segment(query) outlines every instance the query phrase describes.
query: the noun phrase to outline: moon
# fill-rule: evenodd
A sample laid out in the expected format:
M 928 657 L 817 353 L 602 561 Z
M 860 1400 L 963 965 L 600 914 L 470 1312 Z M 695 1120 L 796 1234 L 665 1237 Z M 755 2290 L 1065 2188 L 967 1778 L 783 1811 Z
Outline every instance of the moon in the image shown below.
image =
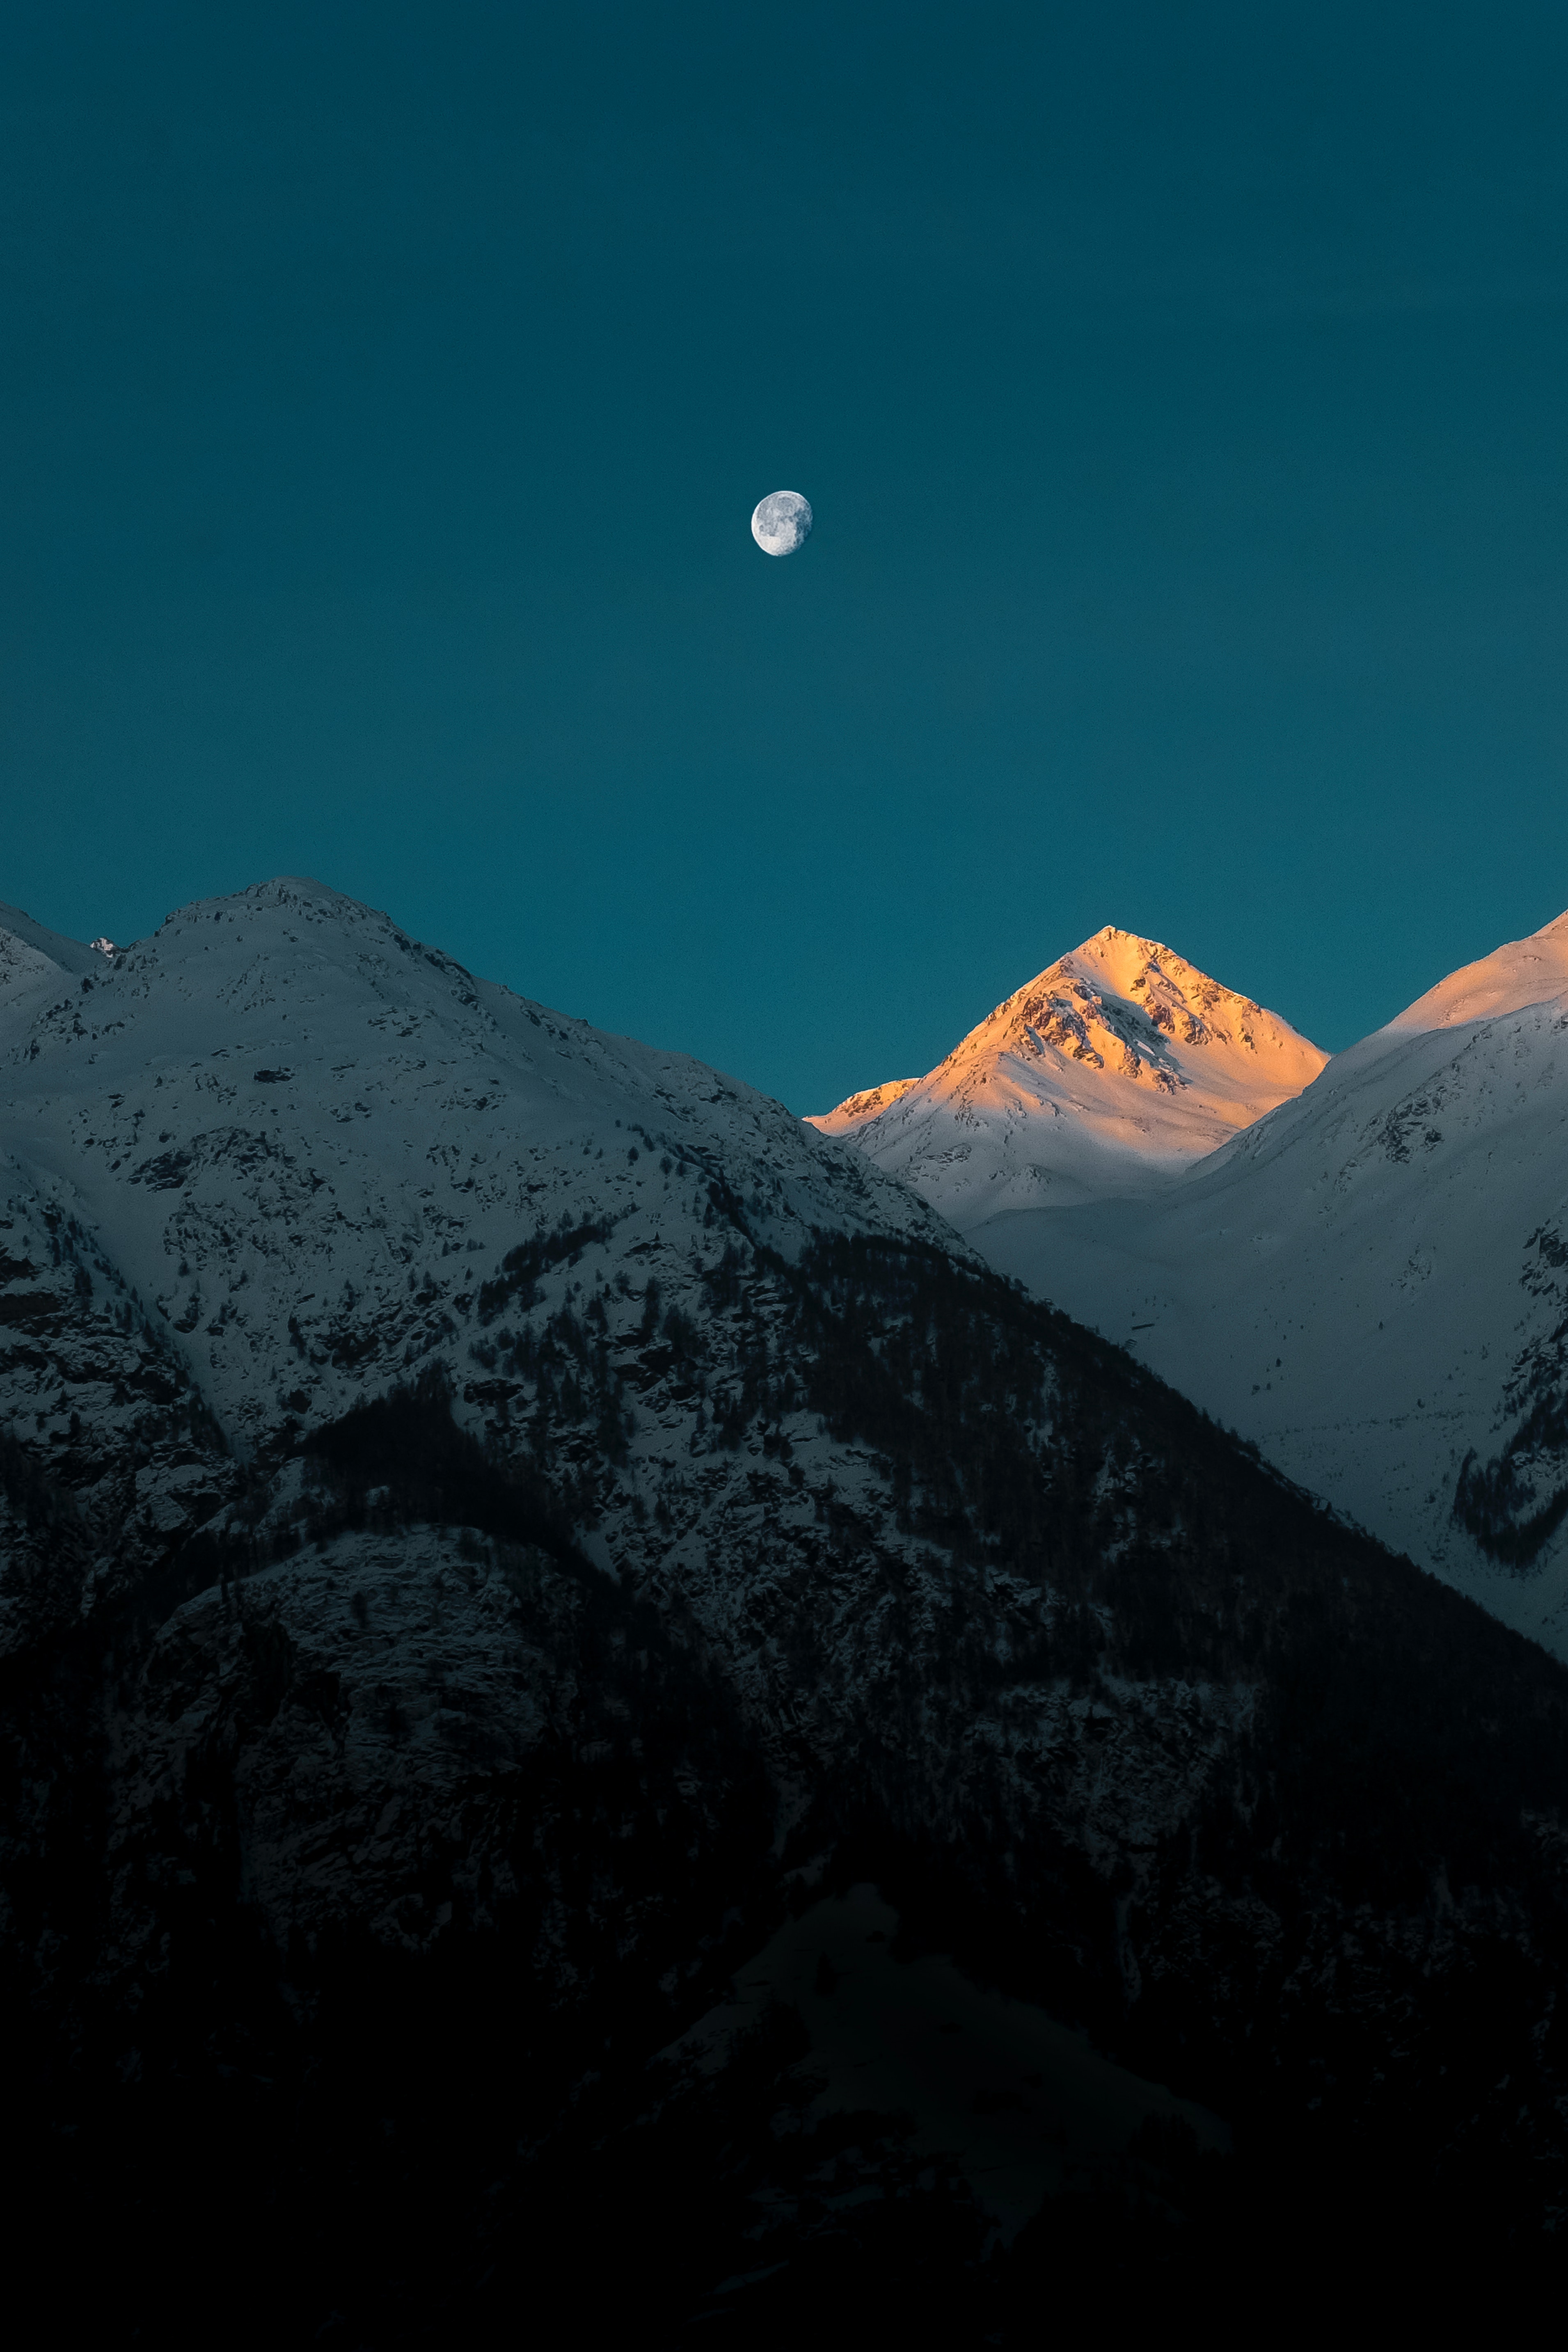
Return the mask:
M 758 547 L 772 557 L 785 557 L 798 551 L 811 533 L 814 519 L 810 503 L 801 493 L 783 489 L 767 495 L 756 506 L 750 524 Z

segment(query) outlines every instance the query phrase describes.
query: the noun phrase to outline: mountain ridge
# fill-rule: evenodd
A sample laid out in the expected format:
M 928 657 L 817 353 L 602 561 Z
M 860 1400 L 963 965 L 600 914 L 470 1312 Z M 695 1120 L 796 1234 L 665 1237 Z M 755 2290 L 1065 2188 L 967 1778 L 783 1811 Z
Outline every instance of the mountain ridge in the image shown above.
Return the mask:
M 280 1416 L 279 1392 L 307 1391 L 311 1414 L 341 1412 L 374 1376 L 408 1369 L 472 1284 L 452 1265 L 516 1241 L 519 1220 L 632 1218 L 653 1238 L 669 1219 L 701 1230 L 703 1172 L 691 1159 L 678 1218 L 668 1178 L 627 1121 L 710 1160 L 716 1145 L 746 1160 L 748 1187 L 768 1196 L 758 1226 L 794 1230 L 862 1213 L 899 1230 L 930 1225 L 922 1204 L 740 1081 L 531 1004 L 411 939 L 387 919 L 314 883 L 286 878 L 174 912 L 152 934 L 49 989 L 36 975 L 0 1037 L 0 1097 L 10 1165 L 96 1232 L 187 1357 L 237 1443 L 252 1444 Z M 332 1204 L 331 1219 L 302 1214 L 318 1193 Z
M 1568 1490 L 1568 1294 L 1558 1253 L 1568 1226 L 1568 916 L 1436 982 L 1391 1022 L 1331 1060 L 1311 1088 L 1242 1132 L 1159 1201 L 1071 1210 L 1061 1228 L 1027 1213 L 971 1230 L 988 1260 L 1137 1349 L 1201 1403 L 1255 1441 L 1292 1476 L 1559 1652 L 1568 1645 L 1568 1546 L 1556 1497 Z
M 1012 1208 L 1065 1206 L 1100 1196 L 1155 1192 L 1255 1119 L 1311 1082 L 1328 1057 L 1272 1013 L 1212 980 L 1163 944 L 1108 926 L 1011 993 L 923 1078 L 894 1081 L 859 1093 L 808 1123 L 847 1139 L 931 1202 L 960 1231 Z

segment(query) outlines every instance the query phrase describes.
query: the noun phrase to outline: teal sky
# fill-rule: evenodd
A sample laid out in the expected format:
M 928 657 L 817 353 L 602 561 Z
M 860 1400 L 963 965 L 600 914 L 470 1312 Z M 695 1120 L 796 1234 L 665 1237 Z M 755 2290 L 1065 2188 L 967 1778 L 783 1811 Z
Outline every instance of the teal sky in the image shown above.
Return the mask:
M 805 1109 L 934 1062 L 996 999 L 1105 921 L 1157 936 L 1333 1047 L 1375 1025 L 1451 967 L 1568 907 L 1564 623 L 1568 17 L 1558 5 L 100 5 L 12 0 L 0 20 L 0 894 L 58 929 L 133 938 L 182 901 L 289 871 L 332 882 L 528 995 L 719 1063 Z M 752 505 L 778 487 L 807 493 L 817 528 L 798 557 L 773 562 L 749 539 Z

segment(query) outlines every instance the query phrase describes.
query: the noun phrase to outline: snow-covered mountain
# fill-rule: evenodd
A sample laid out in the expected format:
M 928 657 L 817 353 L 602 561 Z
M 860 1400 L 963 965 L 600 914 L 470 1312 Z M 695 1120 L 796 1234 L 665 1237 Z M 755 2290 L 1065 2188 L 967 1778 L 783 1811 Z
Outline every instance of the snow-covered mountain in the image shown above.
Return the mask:
M 1291 1475 L 1518 1626 L 1568 1654 L 1568 915 L 1444 980 L 1386 1026 L 1333 1059 L 1300 1097 L 1273 1111 L 1157 1200 L 999 1218 L 972 1234 L 993 1263 L 1141 1352 L 1154 1369 L 1251 1440 Z
M 811 1124 L 853 1141 L 876 1163 L 906 1181 L 963 1232 L 1005 1211 L 1062 1208 L 1105 1197 L 1152 1194 L 1311 1081 L 1327 1056 L 1274 1013 L 1219 985 L 1162 944 L 1107 927 L 1009 996 L 924 1078 L 896 1080 L 852 1096 Z
M 615 1255 L 700 1261 L 716 1176 L 747 1195 L 759 1230 L 787 1245 L 815 1226 L 935 1234 L 940 1229 L 903 1190 L 809 1132 L 775 1104 L 679 1055 L 662 1054 L 531 1005 L 413 941 L 386 918 L 309 881 L 283 880 L 178 910 L 148 940 L 108 958 L 0 909 L 0 1187 L 10 1193 L 11 1258 L 51 1260 L 43 1235 L 64 1217 L 117 1269 L 161 1349 L 187 1370 L 236 1447 L 252 1450 L 286 1420 L 309 1426 L 435 1355 L 464 1360 L 479 1285 L 521 1238 L 563 1226 L 614 1228 Z M 74 1410 L 15 1350 L 0 1362 L 0 1414 Z
M 695 1628 L 761 1748 L 786 1823 L 832 1773 L 885 1774 L 890 1804 L 911 1802 L 900 1714 L 919 1691 L 928 1769 L 967 1774 L 973 1700 L 940 1664 L 952 1613 L 1004 1656 L 1033 1657 L 1038 1626 L 1068 1604 L 1046 1585 L 1035 1519 L 1064 1436 L 1052 1324 L 1023 1340 L 975 1334 L 1008 1305 L 963 1242 L 910 1188 L 736 1080 L 530 1004 L 412 940 L 385 917 L 311 882 L 285 879 L 178 910 L 150 938 L 114 953 L 10 932 L 14 992 L 0 1013 L 0 1443 L 20 1449 L 20 1484 L 0 1513 L 0 1648 L 22 1657 L 50 1624 L 111 1622 L 151 1585 L 169 1613 L 153 1645 L 157 1708 L 120 1739 L 144 1790 L 169 1792 L 215 1728 L 258 1627 L 310 1676 L 382 1695 L 344 1705 L 352 1743 L 302 1797 L 292 1727 L 247 1755 L 248 1877 L 279 1936 L 339 1917 L 348 1883 L 383 1931 L 416 1944 L 439 1924 L 396 1906 L 412 1849 L 373 1825 L 398 1810 L 415 1844 L 467 1783 L 468 1746 L 409 1752 L 385 1715 L 417 1723 L 420 1678 L 465 1690 L 470 1738 L 528 1748 L 550 1717 L 544 1684 L 524 1706 L 488 1664 L 510 1601 L 467 1567 L 460 1520 L 531 1541 L 508 1569 L 547 1618 L 574 1559 Z M 1191 1768 L 1136 1748 L 1115 1837 L 1081 1791 L 1082 1832 L 1105 1856 L 1181 1811 L 1251 1705 L 1221 1683 L 1179 1706 L 1207 1725 Z M 1021 1701 L 1056 1755 L 1071 1674 Z M 464 1501 L 408 1469 L 424 1449 L 467 1465 Z M 999 1537 L 997 1446 L 1012 1451 L 1017 1540 Z M 1053 1578 L 1110 1539 L 1062 1526 Z M 298 1862 L 349 1842 L 360 1856 L 353 1874 Z M 1160 1685 L 1138 1701 L 1142 1726 L 1178 1705 Z M 370 1595 L 375 1640 L 343 1600 Z M 298 1559 L 300 1528 L 319 1532 L 319 1557 Z
M 35 1006 L 45 994 L 57 993 L 64 979 L 102 972 L 109 962 L 104 954 L 36 923 L 21 910 L 0 902 L 0 1025 L 13 1023 L 25 1006 Z
M 0 1054 L 0 1979 L 49 2061 L 6 2093 L 12 2141 L 40 2157 L 39 2211 L 60 2216 L 159 2340 L 184 2341 L 157 2303 L 197 2237 L 250 2279 L 257 2212 L 270 2213 L 279 2328 L 383 2342 L 513 2332 L 520 2303 L 605 2261 L 604 2211 L 649 2216 L 649 2237 L 609 2242 L 646 2303 L 654 2242 L 697 2231 L 688 2279 L 647 2306 L 685 2325 L 692 2299 L 839 2248 L 857 2214 L 931 2212 L 899 2117 L 814 2120 L 796 2024 L 704 2084 L 671 2075 L 677 2042 L 824 1872 L 876 1880 L 915 1936 L 1086 2021 L 1152 2084 L 1182 2079 L 1219 2114 L 1270 2115 L 1279 2147 L 1318 2115 L 1305 2170 L 1458 2181 L 1468 2226 L 1498 2180 L 1510 2244 L 1562 2210 L 1568 2084 L 1550 2028 L 1568 1884 L 1560 1833 L 1568 1675 L 1543 1654 L 1300 1496 L 1124 1353 L 1018 1293 L 876 1162 L 720 1074 L 529 1005 L 319 885 L 284 881 L 184 909 L 122 952 L 7 926 Z M 1095 2182 L 1143 2220 L 1152 2195 L 1215 2195 L 1157 2135 Z M 963 2108 L 1058 2132 L 1038 2071 L 974 2074 L 961 2049 Z M 447 2213 L 454 2252 L 407 2331 L 403 2250 Z M 967 2222 L 945 2272 L 968 2313 L 984 2240 Z M 1018 2305 L 1037 2312 L 1058 2261 L 1051 2238 Z M 811 1999 L 824 2020 L 838 1977 L 821 1951 Z M 493 2328 L 462 2298 L 494 2277 Z M 126 2196 L 126 2147 L 157 2193 Z M 1423 2172 L 1397 2125 L 1420 2113 Z M 1443 2073 L 1457 2032 L 1475 2063 Z

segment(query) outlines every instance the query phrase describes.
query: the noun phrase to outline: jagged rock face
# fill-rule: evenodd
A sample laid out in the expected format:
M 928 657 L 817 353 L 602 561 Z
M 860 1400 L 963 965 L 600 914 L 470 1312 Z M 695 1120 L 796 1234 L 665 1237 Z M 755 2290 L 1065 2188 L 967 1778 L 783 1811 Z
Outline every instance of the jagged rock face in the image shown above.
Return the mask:
M 0 1384 L 5 1429 L 58 1496 L 63 1552 L 77 1562 L 79 1580 L 68 1591 L 44 1570 L 22 1508 L 0 1497 L 0 1657 L 26 1644 L 58 1618 L 89 1613 L 106 1598 L 120 1601 L 154 1573 L 174 1542 L 205 1522 L 238 1487 L 237 1472 L 186 1365 L 134 1300 L 121 1273 L 76 1216 L 15 1186 L 0 1195 Z
M 1334 1058 L 1305 1095 L 1272 1113 L 1160 1200 L 1002 1219 L 971 1234 L 995 1265 L 1135 1349 L 1205 1407 L 1256 1442 L 1289 1475 L 1563 1655 L 1568 1642 L 1568 916 L 1446 979 L 1385 1027 Z
M 1152 1192 L 1313 1080 L 1327 1057 L 1275 1014 L 1215 982 L 1162 944 L 1108 928 L 1052 965 L 1003 1003 L 925 1078 L 896 1081 L 853 1096 L 810 1124 L 851 1140 L 877 1164 L 900 1175 L 962 1231 L 1010 1210 L 1059 1208 L 1096 1198 Z
M 1377 2116 L 1375 2080 L 1424 2081 L 1445 2004 L 1487 1976 L 1477 2061 L 1435 2098 L 1432 2148 L 1512 2146 L 1556 2181 L 1563 2084 L 1548 2020 L 1568 1903 L 1561 1847 L 1568 1683 L 1551 1661 L 1294 1496 L 1121 1353 L 1001 1282 L 876 1167 L 716 1075 L 521 1005 L 327 893 L 283 884 L 172 919 L 156 940 L 29 1002 L 5 1036 L 10 1107 L 0 1329 L 6 1521 L 3 1956 L 12 1990 L 115 2063 L 273 2074 L 237 2049 L 306 2029 L 323 1990 L 396 1966 L 408 2000 L 454 1998 L 523 2049 L 513 2082 L 570 2084 L 625 2043 L 627 2084 L 777 1902 L 783 1866 L 851 1847 L 940 1939 L 999 1948 L 1009 1980 L 1065 2003 L 1211 2101 L 1317 2098 L 1347 2134 Z M 271 1960 L 246 1993 L 232 1957 L 247 1937 Z
M 563 2008 L 619 1953 L 693 1965 L 667 1925 L 720 1870 L 743 1816 L 752 1851 L 731 1857 L 736 1893 L 743 1893 L 767 1820 L 762 1779 L 736 1731 L 732 1707 L 691 1640 L 581 1563 L 563 1565 L 535 1547 L 482 1541 L 472 1530 L 421 1527 L 371 1507 L 368 1526 L 339 1529 L 283 1556 L 198 1592 L 156 1629 L 141 1664 L 137 1703 L 121 1717 L 108 1859 L 113 1893 L 109 1949 L 134 1971 L 168 1924 L 156 1889 L 172 1853 L 205 1875 L 227 1866 L 279 1953 L 358 1935 L 388 1950 L 423 1957 L 450 1932 L 508 1937 L 545 2008 Z

